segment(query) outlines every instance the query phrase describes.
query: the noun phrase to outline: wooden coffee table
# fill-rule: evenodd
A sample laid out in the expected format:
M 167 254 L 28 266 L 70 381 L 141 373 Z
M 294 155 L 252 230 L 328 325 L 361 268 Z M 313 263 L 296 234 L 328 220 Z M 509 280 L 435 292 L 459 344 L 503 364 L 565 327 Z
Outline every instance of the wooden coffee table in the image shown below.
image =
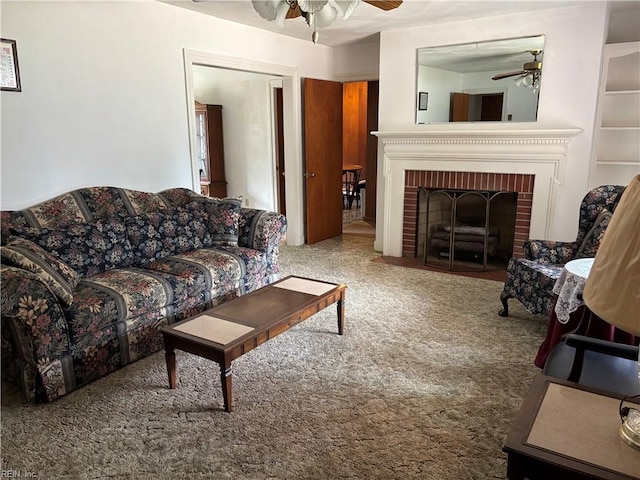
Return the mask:
M 332 304 L 337 303 L 338 331 L 341 336 L 344 331 L 344 306 L 346 285 L 326 282 L 295 276 L 289 276 L 279 281 L 215 307 L 195 316 L 162 328 L 161 332 L 163 336 L 170 389 L 176 389 L 175 349 L 186 351 L 217 362 L 220 366 L 221 380 L 225 411 L 232 412 L 232 361 Z

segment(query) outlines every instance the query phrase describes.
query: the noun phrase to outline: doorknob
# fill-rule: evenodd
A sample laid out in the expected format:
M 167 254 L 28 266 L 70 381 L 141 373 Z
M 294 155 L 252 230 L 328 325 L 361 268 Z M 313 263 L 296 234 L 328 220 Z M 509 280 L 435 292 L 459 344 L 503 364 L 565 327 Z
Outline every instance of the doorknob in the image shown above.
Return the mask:
M 317 175 L 314 173 L 305 173 L 304 176 L 307 177 L 314 177 Z

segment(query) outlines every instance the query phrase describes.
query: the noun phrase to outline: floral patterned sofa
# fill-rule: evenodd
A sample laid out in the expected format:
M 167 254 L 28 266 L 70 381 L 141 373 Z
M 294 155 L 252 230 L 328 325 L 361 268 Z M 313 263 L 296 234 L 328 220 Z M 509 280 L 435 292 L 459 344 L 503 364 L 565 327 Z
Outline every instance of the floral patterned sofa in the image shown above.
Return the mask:
M 576 258 L 594 257 L 614 209 L 620 199 L 625 187 L 616 185 L 605 185 L 594 188 L 586 194 L 581 203 L 577 239 L 573 242 L 527 239 L 524 244 L 524 258 L 511 258 L 507 267 L 507 278 L 500 298 L 503 306 L 498 315 L 508 317 L 508 300 L 513 297 L 520 301 L 528 311 L 534 314 L 548 316 L 552 308 L 554 299 L 553 288 L 562 271 L 564 264 Z
M 268 284 L 279 277 L 278 246 L 286 231 L 286 218 L 278 213 L 241 207 L 241 199 L 211 199 L 181 187 L 153 193 L 110 187 L 90 187 L 69 192 L 21 211 L 1 211 L 1 253 L 2 379 L 19 384 L 28 400 L 51 401 L 130 363 L 162 348 L 161 327 Z

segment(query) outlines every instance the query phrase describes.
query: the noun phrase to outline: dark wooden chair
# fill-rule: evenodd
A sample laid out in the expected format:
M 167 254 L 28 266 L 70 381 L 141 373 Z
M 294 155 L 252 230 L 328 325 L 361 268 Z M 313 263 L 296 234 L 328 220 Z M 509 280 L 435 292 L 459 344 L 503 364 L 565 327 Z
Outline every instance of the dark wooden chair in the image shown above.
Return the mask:
M 576 334 L 568 334 L 563 341 L 553 348 L 544 366 L 543 373 L 549 376 L 566 380 L 626 396 L 636 395 L 640 394 L 640 380 L 638 376 L 638 360 L 639 350 L 638 346 L 617 343 Z
M 350 169 L 346 166 L 343 170 L 342 185 L 343 208 L 347 209 L 351 209 L 355 200 L 356 202 L 356 206 L 359 206 L 359 191 L 360 171 L 362 167 L 354 168 Z

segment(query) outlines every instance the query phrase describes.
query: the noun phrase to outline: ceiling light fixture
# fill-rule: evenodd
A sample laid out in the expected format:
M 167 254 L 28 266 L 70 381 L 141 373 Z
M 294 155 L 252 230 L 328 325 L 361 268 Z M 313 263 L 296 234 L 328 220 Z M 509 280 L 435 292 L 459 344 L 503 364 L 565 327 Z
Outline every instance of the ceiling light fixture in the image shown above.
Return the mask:
M 523 69 L 519 71 L 505 73 L 501 73 L 493 76 L 491 80 L 499 80 L 510 77 L 517 76 L 514 80 L 517 86 L 522 86 L 531 88 L 535 92 L 539 91 L 541 78 L 542 62 L 538 60 L 538 56 L 542 54 L 542 50 L 529 50 L 529 53 L 534 56 L 534 61 L 527 62 L 523 65 Z
M 302 16 L 313 31 L 312 36 L 313 43 L 317 43 L 319 35 L 317 31 L 330 25 L 335 21 L 339 14 L 343 19 L 347 19 L 358 5 L 359 0 L 252 0 L 252 4 L 255 11 L 263 18 L 269 21 L 275 21 L 279 26 L 284 27 L 284 21 L 288 18 L 294 18 L 298 16 Z
M 517 86 L 522 86 L 532 88 L 533 91 L 536 92 L 539 90 L 541 73 L 538 69 L 537 71 L 532 71 L 515 78 L 514 80 Z

